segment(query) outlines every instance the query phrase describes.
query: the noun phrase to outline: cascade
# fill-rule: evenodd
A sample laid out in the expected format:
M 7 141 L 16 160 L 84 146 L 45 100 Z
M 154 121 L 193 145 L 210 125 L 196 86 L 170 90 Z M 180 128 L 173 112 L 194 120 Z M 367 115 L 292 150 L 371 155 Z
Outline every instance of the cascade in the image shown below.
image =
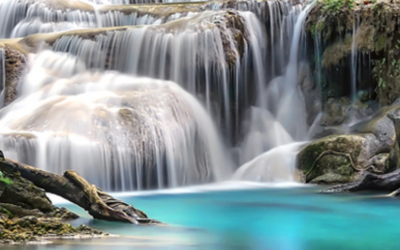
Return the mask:
M 49 171 L 59 173 L 69 169 L 78 171 L 91 182 L 108 190 L 125 190 L 172 187 L 220 180 L 230 174 L 229 159 L 224 159 L 223 147 L 218 140 L 219 136 L 208 114 L 195 99 L 173 82 L 144 78 L 132 77 L 113 72 L 97 73 L 88 71 L 71 56 L 45 51 L 32 61 L 33 65 L 26 78 L 32 80 L 24 83 L 24 87 L 28 88 L 20 98 L 2 110 L 0 125 L 1 136 L 0 144 L 5 154 L 11 158 L 37 166 Z
M 107 34 L 100 30 L 98 35 L 86 37 L 72 33 L 58 34 L 58 38 L 54 41 L 53 35 L 39 35 L 31 40 L 46 40 L 46 36 L 53 41 L 52 50 L 76 55 L 88 68 L 111 69 L 127 73 L 174 81 L 205 102 L 208 109 L 222 126 L 228 138 L 232 135 L 232 129 L 238 131 L 238 128 L 232 128 L 231 121 L 239 122 L 246 107 L 252 103 L 252 98 L 256 92 L 260 92 L 265 79 L 263 72 L 265 61 L 266 46 L 264 42 L 265 34 L 261 24 L 253 13 L 249 12 L 219 11 L 205 11 L 193 17 L 187 17 L 164 24 L 141 27 L 128 27 L 121 30 L 107 30 Z M 237 105 L 234 113 L 231 109 L 235 100 Z M 252 84 L 244 84 L 251 80 Z
M 241 145 L 237 150 L 239 155 L 239 163 L 242 164 L 267 151 L 275 147 L 297 140 L 305 140 L 306 130 L 304 104 L 302 100 L 302 94 L 298 87 L 297 73 L 298 57 L 299 52 L 298 48 L 301 41 L 301 35 L 307 11 L 310 7 L 304 8 L 300 5 L 292 9 L 282 23 L 283 28 L 276 46 L 272 49 L 280 54 L 285 54 L 286 47 L 285 43 L 291 43 L 290 48 L 289 61 L 285 60 L 281 60 L 281 64 L 286 63 L 286 71 L 281 73 L 284 75 L 275 77 L 258 93 L 258 108 L 253 108 L 249 114 L 250 118 L 246 121 L 247 133 Z M 280 136 L 275 138 L 272 134 Z M 292 123 L 295 118 L 296 124 Z
M 3 107 L 4 105 L 4 99 L 6 87 L 6 59 L 5 52 L 3 48 L 0 48 L 0 106 Z
M 222 1 L 200 2 L 192 6 L 177 4 L 173 7 L 166 5 L 123 5 L 119 6 L 107 5 L 97 5 L 90 2 L 78 1 L 22 0 L 17 1 L 11 0 L 3 0 L 0 4 L 0 38 L 11 38 L 22 37 L 33 34 L 57 32 L 59 31 L 101 27 L 111 27 L 131 25 L 145 25 L 166 23 L 184 17 L 190 17 L 206 10 L 213 10 L 236 9 L 242 11 L 248 11 L 252 12 L 263 22 L 267 21 L 266 10 L 267 9 L 276 14 L 270 18 L 276 18 L 269 23 L 280 22 L 281 11 L 283 16 L 291 8 L 292 3 L 288 1 L 275 1 L 271 2 L 252 0 L 247 1 L 241 0 L 233 2 L 226 0 Z
M 3 0 L 0 4 L 0 21 L 0 38 L 20 38 L 0 41 L 24 49 L 24 53 L 36 53 L 29 56 L 27 72 L 16 89 L 18 98 L 0 111 L 0 146 L 8 157 L 57 173 L 70 169 L 76 170 L 91 182 L 107 190 L 135 190 L 174 187 L 223 180 L 231 177 L 236 167 L 242 165 L 232 177 L 236 179 L 271 181 L 294 181 L 293 157 L 301 144 L 294 142 L 308 139 L 304 102 L 298 82 L 300 72 L 299 63 L 303 60 L 305 35 L 303 25 L 310 6 L 305 7 L 303 2 L 279 1 L 217 1 L 182 4 L 183 12 L 165 11 L 169 4 L 150 4 L 134 6 L 131 1 L 87 1 Z M 224 147 L 234 147 L 231 155 Z
M 299 12 L 294 11 L 292 19 L 295 22 L 293 36 L 291 40 L 290 55 L 285 74 L 272 80 L 259 98 L 265 98 L 269 101 L 265 107 L 262 102 L 260 107 L 251 111 L 250 129 L 239 152 L 239 162 L 244 163 L 235 173 L 234 178 L 256 181 L 294 181 L 295 157 L 298 150 L 302 143 L 295 143 L 295 141 L 305 140 L 307 135 L 307 130 L 305 106 L 302 93 L 299 87 L 298 78 L 299 52 L 302 42 L 305 19 L 312 5 L 311 3 Z
M 353 25 L 353 31 L 351 49 L 351 99 L 354 101 L 356 97 L 357 93 L 356 94 L 357 84 L 357 67 L 359 64 L 357 61 L 358 55 L 356 46 L 357 42 L 357 32 L 359 24 L 359 17 L 355 17 L 356 20 Z

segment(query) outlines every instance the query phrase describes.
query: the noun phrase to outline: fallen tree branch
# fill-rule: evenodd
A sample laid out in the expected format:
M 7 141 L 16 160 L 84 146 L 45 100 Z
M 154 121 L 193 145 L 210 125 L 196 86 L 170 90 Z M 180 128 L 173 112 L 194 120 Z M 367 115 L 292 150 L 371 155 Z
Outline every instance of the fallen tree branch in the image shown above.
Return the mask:
M 30 181 L 38 187 L 43 189 L 47 192 L 58 195 L 85 209 L 93 218 L 105 220 L 127 222 L 135 224 L 144 223 L 144 224 L 155 223 L 159 223 L 157 221 L 149 219 L 145 213 L 133 207 L 133 206 L 116 199 L 103 191 L 94 185 L 89 183 L 77 173 L 73 171 L 67 171 L 62 175 L 55 174 L 21 163 L 8 159 L 6 159 L 0 163 L 0 168 L 6 169 L 12 171 L 18 171 L 22 177 Z

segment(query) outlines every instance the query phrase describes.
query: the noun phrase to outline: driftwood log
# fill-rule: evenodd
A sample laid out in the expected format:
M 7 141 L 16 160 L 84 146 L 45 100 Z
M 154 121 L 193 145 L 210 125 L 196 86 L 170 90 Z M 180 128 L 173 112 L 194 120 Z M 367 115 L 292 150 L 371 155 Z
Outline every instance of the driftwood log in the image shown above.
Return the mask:
M 114 198 L 94 185 L 89 183 L 77 173 L 73 171 L 67 171 L 62 175 L 55 174 L 21 163 L 9 159 L 5 159 L 0 162 L 1 168 L 19 172 L 22 177 L 30 181 L 38 187 L 43 189 L 47 192 L 58 195 L 85 209 L 94 218 L 104 220 L 126 222 L 136 224 L 141 224 L 158 223 L 157 221 L 149 219 L 145 213 L 122 201 Z
M 400 196 L 400 166 L 397 166 L 398 169 L 392 172 L 385 174 L 380 175 L 378 174 L 374 174 L 365 170 L 362 173 L 356 181 L 350 183 L 342 184 L 337 185 L 329 188 L 322 191 L 324 193 L 354 192 L 357 191 L 379 191 L 392 192 L 390 196 Z M 389 113 L 388 117 L 394 122 L 396 133 L 396 145 L 395 146 L 397 150 L 400 148 L 400 117 L 395 117 Z

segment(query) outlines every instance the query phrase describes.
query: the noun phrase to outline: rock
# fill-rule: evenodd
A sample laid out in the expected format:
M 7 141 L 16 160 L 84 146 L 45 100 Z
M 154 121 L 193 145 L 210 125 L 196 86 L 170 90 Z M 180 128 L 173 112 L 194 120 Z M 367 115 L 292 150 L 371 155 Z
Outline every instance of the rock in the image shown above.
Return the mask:
M 367 170 L 373 173 L 388 173 L 396 169 L 400 166 L 400 154 L 397 136 L 395 126 L 400 126 L 394 119 L 400 116 L 400 105 L 393 105 L 388 107 L 385 107 L 368 119 L 351 126 L 349 135 L 335 135 L 322 138 L 308 144 L 298 155 L 298 166 L 304 173 L 306 182 L 319 183 L 343 183 L 353 181 L 362 170 Z
M 21 177 L 18 171 L 11 171 L 0 166 L 0 170 L 7 178 L 11 179 L 12 183 L 8 184 L 0 182 L 0 186 L 4 189 L 0 196 L 0 203 L 3 207 L 8 205 L 8 209 L 12 210 L 16 213 L 20 212 L 23 217 L 28 213 L 35 215 L 40 215 L 49 213 L 53 213 L 57 212 L 55 208 L 50 201 L 43 190 L 37 187 L 31 182 Z
M 321 121 L 321 125 L 324 126 L 330 126 L 339 125 L 341 124 L 347 119 L 350 108 L 350 104 L 351 104 L 350 100 L 347 98 L 344 97 L 336 99 L 332 98 L 329 98 L 326 103 L 324 108 L 325 112 L 323 114 Z
M 23 74 L 26 63 L 26 57 L 23 51 L 16 48 L 7 44 L 0 43 L 0 50 L 4 50 L 0 54 L 0 66 L 5 65 L 5 72 L 1 72 L 2 70 L 0 67 L 0 82 L 2 80 L 1 75 L 5 75 L 5 82 L 6 80 L 5 87 L 4 104 L 6 105 L 12 102 L 16 98 L 19 85 L 21 79 Z M 3 52 L 4 58 L 1 58 Z M 4 62 L 1 61 L 4 60 Z
M 48 239 L 63 238 L 102 237 L 109 235 L 99 230 L 93 229 L 84 225 L 82 225 L 76 228 L 67 223 L 59 221 L 55 219 L 49 219 L 37 218 L 33 216 L 29 216 L 18 219 L 10 220 L 5 224 L 0 226 L 0 244 L 24 243 L 28 241 L 42 241 Z
M 297 163 L 298 168 L 303 171 L 305 182 L 322 183 L 334 183 L 347 182 L 353 180 L 356 174 L 361 170 L 370 167 L 370 159 L 373 158 L 378 150 L 379 142 L 373 134 L 359 134 L 357 135 L 336 135 L 323 138 L 310 143 L 298 154 Z
M 363 102 L 376 101 L 383 105 L 389 105 L 400 96 L 399 78 L 400 74 L 400 65 L 399 28 L 398 24 L 399 20 L 398 11 L 400 5 L 399 1 L 377 1 L 372 4 L 364 5 L 356 5 L 351 1 L 346 1 L 340 4 L 333 4 L 327 0 L 323 0 L 315 3 L 306 20 L 306 28 L 310 38 L 315 42 L 308 47 L 314 52 L 309 53 L 309 59 L 316 62 L 311 70 L 316 70 L 321 79 L 319 80 L 324 104 L 329 98 L 356 97 Z M 356 70 L 356 81 L 354 82 L 353 75 Z M 352 56 L 356 57 L 356 66 L 353 61 Z M 356 85 L 356 93 L 351 85 Z
M 72 235 L 74 238 L 85 237 L 93 237 L 106 236 L 107 234 L 97 230 L 92 229 L 86 226 L 76 228 L 61 220 L 74 219 L 78 218 L 77 215 L 63 208 L 58 208 L 51 204 L 44 191 L 36 186 L 31 182 L 21 177 L 20 173 L 9 168 L 5 168 L 4 157 L 1 152 L 0 162 L 0 170 L 2 174 L 2 178 L 6 178 L 10 180 L 9 182 L 0 182 L 0 244 L 7 244 L 24 243 L 30 241 L 43 241 L 48 238 L 70 238 Z
M 400 112 L 400 106 L 396 105 L 397 106 L 393 106 L 385 107 L 378 111 L 377 113 L 367 120 L 359 123 L 351 127 L 351 133 L 370 133 L 374 134 L 377 139 L 379 140 L 379 144 L 380 152 L 384 152 L 389 153 L 394 146 L 396 140 L 396 136 L 395 127 L 392 120 L 387 116 L 397 114 Z

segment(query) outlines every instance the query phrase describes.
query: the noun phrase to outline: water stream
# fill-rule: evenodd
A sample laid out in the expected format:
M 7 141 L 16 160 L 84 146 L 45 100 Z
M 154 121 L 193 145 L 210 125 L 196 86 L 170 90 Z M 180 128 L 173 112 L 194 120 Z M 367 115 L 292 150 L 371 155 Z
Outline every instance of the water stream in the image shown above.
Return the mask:
M 40 32 L 50 32 L 22 39 L 20 43 L 45 40 L 35 45 L 37 55 L 29 55 L 29 68 L 18 90 L 19 98 L 1 111 L 0 129 L 2 138 L 0 144 L 8 157 L 57 173 L 70 169 L 76 170 L 93 183 L 107 190 L 136 190 L 172 187 L 216 181 L 232 178 L 233 171 L 244 163 L 233 178 L 268 181 L 295 181 L 294 157 L 300 145 L 293 142 L 306 140 L 307 130 L 305 108 L 298 78 L 304 40 L 304 22 L 311 5 L 298 4 L 294 5 L 286 1 L 237 3 L 236 8 L 241 11 L 227 10 L 223 2 L 213 2 L 200 13 L 190 12 L 157 22 L 157 17 L 141 16 L 136 12 L 127 15 L 116 7 L 82 2 L 14 1 L 4 0 L 0 6 L 0 13 L 17 13 L 14 18 L 5 18 L 0 29 L 1 37 L 17 37 Z M 98 27 L 89 31 L 95 35 L 86 36 L 73 30 Z M 280 167 L 276 165 L 275 158 L 292 158 Z M 128 26 L 113 30 L 114 25 L 136 25 L 143 23 L 152 25 Z M 50 33 L 73 29 L 63 33 Z M 111 26 L 105 30 L 99 27 Z M 135 7 L 127 5 L 125 9 Z

